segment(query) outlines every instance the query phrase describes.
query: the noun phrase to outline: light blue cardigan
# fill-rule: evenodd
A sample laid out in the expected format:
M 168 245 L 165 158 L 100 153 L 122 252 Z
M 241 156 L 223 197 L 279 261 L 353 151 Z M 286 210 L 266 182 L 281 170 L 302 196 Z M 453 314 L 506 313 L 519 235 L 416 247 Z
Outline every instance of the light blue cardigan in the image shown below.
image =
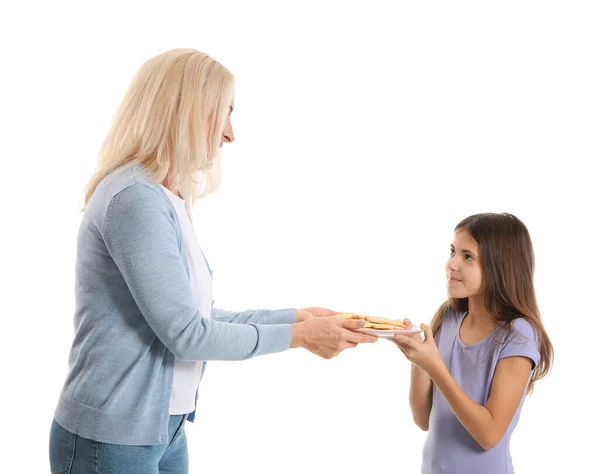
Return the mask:
M 246 311 L 241 313 L 212 309 L 212 319 L 201 318 L 193 300 L 185 245 L 174 208 L 158 184 L 151 181 L 140 164 L 127 169 L 114 172 L 102 181 L 94 193 L 83 216 L 78 237 L 76 267 L 74 339 L 69 358 L 69 372 L 55 412 L 55 420 L 67 430 L 86 438 L 114 444 L 147 445 L 166 443 L 168 434 L 169 404 L 173 377 L 174 355 L 185 360 L 241 360 L 288 349 L 291 341 L 291 323 L 295 322 L 295 309 Z

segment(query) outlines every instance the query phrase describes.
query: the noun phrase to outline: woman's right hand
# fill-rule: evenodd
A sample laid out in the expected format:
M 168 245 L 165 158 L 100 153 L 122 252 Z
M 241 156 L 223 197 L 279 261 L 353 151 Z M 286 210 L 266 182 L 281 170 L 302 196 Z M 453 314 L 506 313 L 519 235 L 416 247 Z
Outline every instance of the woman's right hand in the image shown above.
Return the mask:
M 365 321 L 361 320 L 345 320 L 334 317 L 330 317 L 309 319 L 301 323 L 292 324 L 292 341 L 290 347 L 302 347 L 317 355 L 326 359 L 330 359 L 336 356 L 345 349 L 354 347 L 360 343 L 371 343 L 377 341 L 377 337 L 353 331 L 364 326 Z

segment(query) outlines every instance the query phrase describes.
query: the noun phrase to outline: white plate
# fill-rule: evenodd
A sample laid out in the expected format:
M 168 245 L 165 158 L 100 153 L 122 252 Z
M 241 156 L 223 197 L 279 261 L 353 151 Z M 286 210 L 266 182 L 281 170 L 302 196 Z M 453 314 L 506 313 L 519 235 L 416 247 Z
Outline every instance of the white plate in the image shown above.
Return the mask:
M 380 338 L 387 338 L 391 339 L 398 334 L 403 334 L 407 335 L 421 333 L 424 331 L 419 328 L 414 327 L 410 329 L 400 330 L 380 330 L 364 328 L 357 329 L 354 331 L 376 336 Z

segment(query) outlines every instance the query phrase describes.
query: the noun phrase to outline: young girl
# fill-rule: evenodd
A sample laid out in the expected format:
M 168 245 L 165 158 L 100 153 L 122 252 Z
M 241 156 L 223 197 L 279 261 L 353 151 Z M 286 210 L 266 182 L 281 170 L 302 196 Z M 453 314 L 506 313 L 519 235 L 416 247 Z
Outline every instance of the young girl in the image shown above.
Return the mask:
M 552 364 L 553 349 L 542 323 L 536 301 L 533 283 L 534 257 L 529 233 L 521 221 L 511 214 L 479 214 L 464 219 L 456 228 L 446 269 L 449 298 L 435 314 L 431 327 L 423 324 L 424 337 L 399 335 L 393 340 L 412 363 L 409 401 L 415 423 L 428 433 L 423 452 L 422 474 L 509 474 L 514 473 L 510 451 L 510 437 L 517 424 L 526 393 L 530 393 L 535 383 L 547 374 Z

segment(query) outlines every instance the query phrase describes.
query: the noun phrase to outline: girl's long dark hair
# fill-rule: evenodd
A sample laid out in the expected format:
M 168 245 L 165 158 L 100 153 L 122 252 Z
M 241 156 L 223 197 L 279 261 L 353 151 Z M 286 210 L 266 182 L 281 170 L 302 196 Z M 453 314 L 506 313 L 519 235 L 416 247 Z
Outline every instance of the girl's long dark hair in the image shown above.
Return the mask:
M 534 253 L 529 233 L 525 225 L 514 215 L 506 213 L 500 214 L 487 213 L 473 215 L 463 220 L 456 226 L 455 231 L 466 230 L 479 245 L 479 255 L 484 285 L 484 302 L 486 311 L 493 317 L 498 326 L 511 330 L 511 323 L 518 318 L 525 318 L 537 332 L 541 359 L 535 369 L 528 388 L 528 394 L 532 391 L 535 382 L 547 375 L 551 368 L 554 356 L 553 347 L 543 325 L 536 300 L 533 281 L 534 267 Z M 437 311 L 432 321 L 432 330 L 435 336 L 440 330 L 445 316 L 451 308 L 459 312 L 468 311 L 468 298 L 457 299 L 450 297 Z

